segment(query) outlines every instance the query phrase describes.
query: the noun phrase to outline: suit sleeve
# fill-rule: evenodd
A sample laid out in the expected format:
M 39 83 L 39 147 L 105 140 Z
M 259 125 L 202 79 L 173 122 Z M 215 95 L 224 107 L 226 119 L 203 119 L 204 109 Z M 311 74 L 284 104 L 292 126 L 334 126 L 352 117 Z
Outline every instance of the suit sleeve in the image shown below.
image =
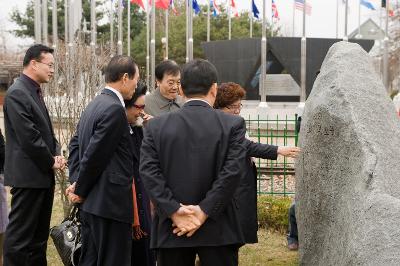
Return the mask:
M 2 170 L 4 169 L 5 153 L 5 144 L 4 137 L 1 131 L 1 128 L 0 131 L 0 169 Z
M 93 187 L 97 182 L 99 177 L 106 167 L 112 155 L 115 151 L 125 131 L 128 131 L 128 123 L 124 109 L 119 105 L 112 105 L 107 111 L 99 116 L 94 132 L 89 141 L 89 143 L 81 158 L 76 184 L 75 193 L 85 199 Z
M 78 135 L 77 130 L 76 132 L 70 141 L 69 146 L 68 166 L 69 174 L 69 180 L 71 184 L 77 181 L 79 170 L 79 150 Z
M 244 142 L 245 146 L 247 149 L 247 156 L 252 157 L 261 158 L 265 159 L 276 160 L 278 155 L 277 152 L 278 146 L 271 145 L 258 143 L 252 141 L 246 138 Z
M 169 217 L 175 212 L 179 209 L 180 205 L 174 198 L 172 191 L 170 190 L 162 173 L 159 159 L 157 151 L 154 142 L 150 127 L 150 123 L 154 121 L 149 121 L 149 123 L 144 131 L 144 137 L 142 143 L 140 157 L 140 175 L 142 179 L 144 185 L 150 196 L 155 202 L 158 209 L 163 212 L 165 216 Z
M 231 200 L 235 192 L 240 180 L 241 174 L 245 166 L 246 150 L 244 144 L 246 128 L 245 127 L 245 123 L 242 118 L 239 123 L 232 128 L 229 142 L 228 151 L 223 165 L 212 185 L 212 189 L 207 192 L 206 196 L 199 204 L 200 208 L 211 218 L 215 219 L 225 208 L 225 207 Z
M 37 127 L 32 116 L 32 112 L 30 111 L 31 103 L 27 98 L 27 95 L 23 91 L 15 90 L 6 97 L 6 107 L 7 115 L 11 123 L 18 142 L 23 150 L 38 167 L 44 172 L 48 172 L 54 164 L 54 158 L 49 148 L 43 139 L 40 132 Z

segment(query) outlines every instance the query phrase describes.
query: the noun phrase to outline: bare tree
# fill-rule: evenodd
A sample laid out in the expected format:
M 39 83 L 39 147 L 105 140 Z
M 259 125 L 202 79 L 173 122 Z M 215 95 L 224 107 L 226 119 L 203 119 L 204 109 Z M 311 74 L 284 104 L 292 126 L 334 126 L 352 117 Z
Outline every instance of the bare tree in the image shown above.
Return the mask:
M 82 40 L 74 43 L 72 47 L 67 47 L 61 42 L 55 51 L 55 74 L 52 82 L 47 85 L 45 101 L 52 120 L 56 136 L 59 141 L 62 148 L 62 153 L 67 159 L 68 155 L 68 146 L 69 142 L 76 130 L 76 126 L 82 112 L 87 105 L 104 86 L 102 71 L 104 66 L 110 58 L 109 50 L 99 47 L 96 51 L 92 51 Z M 67 170 L 57 172 L 56 177 L 56 181 L 59 186 L 59 192 L 63 206 L 64 216 L 68 216 L 71 206 L 65 194 L 65 190 L 69 184 Z

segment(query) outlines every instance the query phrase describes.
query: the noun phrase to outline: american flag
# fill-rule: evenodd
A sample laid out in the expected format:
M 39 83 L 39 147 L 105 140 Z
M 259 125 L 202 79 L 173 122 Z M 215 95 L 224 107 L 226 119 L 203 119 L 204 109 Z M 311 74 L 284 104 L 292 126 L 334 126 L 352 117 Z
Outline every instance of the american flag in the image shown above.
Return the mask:
M 304 5 L 304 0 L 295 0 L 295 8 L 299 10 L 303 11 Z M 312 8 L 311 4 L 308 3 L 308 0 L 306 3 L 306 13 L 307 15 L 311 15 Z
M 277 7 L 274 0 L 272 0 L 272 7 L 271 5 L 272 9 L 272 18 L 278 19 L 279 21 L 279 14 L 277 8 Z

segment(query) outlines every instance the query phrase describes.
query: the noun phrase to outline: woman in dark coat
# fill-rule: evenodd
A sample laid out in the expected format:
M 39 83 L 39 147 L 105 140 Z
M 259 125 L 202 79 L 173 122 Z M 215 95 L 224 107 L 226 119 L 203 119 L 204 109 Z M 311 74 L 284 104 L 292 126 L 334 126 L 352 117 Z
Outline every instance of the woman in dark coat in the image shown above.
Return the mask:
M 131 143 L 134 156 L 133 166 L 134 178 L 133 196 L 134 204 L 134 218 L 132 240 L 133 238 L 132 249 L 132 266 L 155 266 L 155 257 L 154 252 L 150 250 L 151 220 L 151 210 L 149 197 L 144 189 L 142 181 L 139 173 L 140 149 L 143 137 L 143 128 L 139 121 L 140 119 L 144 124 L 153 117 L 143 112 L 145 106 L 144 101 L 147 88 L 143 83 L 139 83 L 131 100 L 126 100 L 125 105 L 128 121 L 130 125 Z
M 299 151 L 298 147 L 287 147 L 256 143 L 246 138 L 245 143 L 247 150 L 246 165 L 245 169 L 243 169 L 239 186 L 234 196 L 237 203 L 237 207 L 239 211 L 239 218 L 241 222 L 241 227 L 246 243 L 257 243 L 257 232 L 258 228 L 257 211 L 257 169 L 252 157 L 267 159 L 276 160 L 278 155 L 290 157 L 296 157 Z M 245 91 L 240 85 L 230 82 L 228 83 L 223 83 L 219 86 L 215 103 L 214 108 L 219 109 L 224 112 L 234 115 L 239 115 L 242 107 L 241 101 L 245 95 Z

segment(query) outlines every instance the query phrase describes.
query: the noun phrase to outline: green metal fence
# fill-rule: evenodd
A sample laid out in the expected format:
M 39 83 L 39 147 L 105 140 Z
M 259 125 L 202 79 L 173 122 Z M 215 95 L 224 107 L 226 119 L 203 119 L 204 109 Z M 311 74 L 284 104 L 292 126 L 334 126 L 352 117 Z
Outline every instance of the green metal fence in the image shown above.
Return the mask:
M 258 158 L 254 158 L 258 169 L 257 184 L 259 194 L 279 195 L 283 196 L 294 195 L 295 191 L 295 180 L 294 159 L 281 156 L 279 156 L 277 160 L 267 160 Z M 298 121 L 296 115 L 288 117 L 287 114 L 283 119 L 278 116 L 274 117 L 260 118 L 260 116 L 246 118 L 247 132 L 251 140 L 262 143 L 280 146 L 297 146 L 298 142 L 298 138 L 297 125 Z

